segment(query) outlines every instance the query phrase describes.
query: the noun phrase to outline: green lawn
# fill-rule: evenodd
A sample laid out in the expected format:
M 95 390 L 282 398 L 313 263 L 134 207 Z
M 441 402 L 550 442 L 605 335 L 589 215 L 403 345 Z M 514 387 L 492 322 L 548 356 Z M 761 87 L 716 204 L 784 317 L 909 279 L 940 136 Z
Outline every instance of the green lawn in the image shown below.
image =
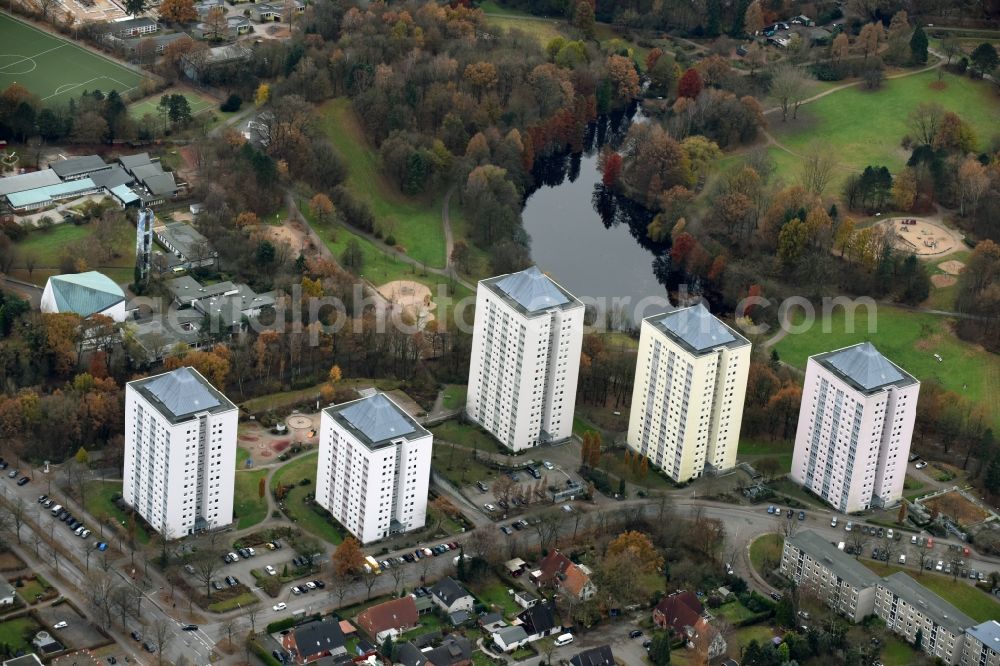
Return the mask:
M 879 575 L 884 577 L 902 570 L 921 585 L 950 603 L 977 622 L 1000 618 L 1000 603 L 991 595 L 960 580 L 954 581 L 952 575 L 945 575 L 934 572 L 923 572 L 923 575 L 913 569 L 887 565 L 862 557 L 860 562 Z
M 5 14 L 0 16 L 0 42 L 3 46 L 0 58 L 0 91 L 16 82 L 26 87 L 44 103 L 62 104 L 86 90 L 117 91 L 122 95 L 140 85 L 143 75 L 101 55 L 97 54 L 70 41 L 41 30 Z
M 469 451 L 461 447 L 441 442 L 436 440 L 432 452 L 432 469 L 443 476 L 456 486 L 470 485 L 482 480 L 488 484 L 490 480 L 496 476 L 497 472 L 476 459 L 470 457 Z M 488 501 L 492 501 L 492 496 Z
M 484 452 L 497 453 L 507 453 L 508 451 L 482 429 L 474 425 L 464 423 L 453 419 L 430 428 L 436 440 L 440 440 L 455 444 L 459 446 Z
M 921 660 L 922 654 L 917 652 L 908 644 L 902 640 L 892 635 L 887 635 L 883 640 L 881 655 L 881 661 L 886 666 L 908 666 L 916 661 Z
M 240 595 L 226 600 L 213 603 L 206 608 L 209 612 L 221 613 L 239 608 L 243 608 L 249 606 L 259 603 L 259 599 L 253 592 L 247 591 Z
M 41 576 L 36 574 L 34 579 L 24 581 L 23 586 L 15 589 L 24 602 L 29 605 L 35 603 L 36 596 L 42 595 L 51 588 Z
M 780 562 L 783 545 L 783 539 L 781 535 L 777 534 L 767 534 L 759 537 L 751 543 L 749 552 L 752 565 L 759 573 L 763 573 L 765 560 L 776 564 Z
M 29 615 L 6 621 L 0 624 L 0 644 L 8 646 L 11 651 L 15 653 L 20 650 L 28 650 L 31 646 L 31 640 L 34 635 L 43 628 Z
M 848 326 L 843 310 L 839 309 L 824 322 L 820 318 L 804 333 L 788 335 L 775 346 L 782 361 L 804 369 L 809 355 L 840 348 L 868 340 L 877 346 L 880 352 L 921 381 L 936 380 L 946 388 L 983 403 L 994 416 L 994 431 L 1000 431 L 1000 357 L 958 339 L 950 330 L 950 320 L 944 317 L 880 305 L 875 316 L 875 332 L 869 333 L 867 308 L 858 309 L 853 326 Z M 943 362 L 937 362 L 934 357 L 935 352 L 943 357 Z
M 738 454 L 739 458 L 747 457 L 752 465 L 755 460 L 763 458 L 776 458 L 781 465 L 781 471 L 785 473 L 790 472 L 794 442 L 745 439 L 741 439 L 738 448 Z
M 753 639 L 762 645 L 771 640 L 775 634 L 769 627 L 761 625 L 750 625 L 752 626 L 743 627 L 736 629 L 733 634 L 732 639 L 728 641 L 729 645 L 729 654 L 739 656 L 740 652 L 739 648 L 747 646 Z
M 463 409 L 466 403 L 467 389 L 467 385 L 449 384 L 444 387 L 443 392 L 442 405 L 445 410 Z
M 66 248 L 73 248 L 77 250 L 93 236 L 94 225 L 57 224 L 47 231 L 37 230 L 31 231 L 24 240 L 16 244 L 17 253 L 11 272 L 18 277 L 43 286 L 48 277 L 59 272 L 59 257 Z M 122 282 L 131 281 L 134 262 L 134 231 L 119 234 L 117 246 L 113 249 L 116 255 L 100 266 L 90 266 L 89 269 L 99 269 L 113 279 Z M 36 265 L 31 275 L 28 275 L 25 260 L 29 256 L 35 259 Z
M 836 147 L 836 156 L 844 171 L 861 171 L 866 165 L 886 165 L 893 173 L 902 168 L 910 153 L 900 146 L 901 138 L 908 133 L 907 122 L 908 113 L 921 102 L 936 102 L 960 115 L 975 131 L 981 149 L 996 132 L 996 121 L 1000 106 L 994 91 L 989 84 L 947 74 L 943 77 L 944 89 L 936 90 L 930 87 L 937 79 L 935 71 L 886 81 L 881 90 L 871 91 L 859 85 L 836 92 L 799 108 L 797 121 L 782 122 L 779 116 L 771 115 L 771 130 L 777 140 L 797 154 L 819 136 L 825 145 Z M 786 176 L 792 173 L 779 168 Z
M 238 529 L 243 529 L 253 526 L 265 519 L 267 515 L 267 499 L 259 497 L 259 485 L 261 480 L 266 478 L 268 470 L 262 469 L 258 470 L 240 470 L 235 475 L 235 486 L 233 507 L 234 513 L 238 518 Z
M 241 447 L 237 447 L 236 454 L 236 470 L 238 471 L 246 469 L 246 462 L 250 457 L 250 452 L 245 449 Z
M 537 38 L 543 46 L 553 39 L 567 36 L 559 29 L 566 23 L 538 17 L 518 16 L 508 16 L 488 15 L 486 19 L 486 25 L 496 30 L 506 31 L 515 29 Z
M 297 484 L 302 479 L 308 478 L 311 482 L 305 486 L 296 485 L 289 491 L 284 500 L 287 514 L 296 524 L 320 538 L 333 544 L 340 544 L 343 538 L 334 526 L 304 503 L 304 497 L 315 492 L 318 452 L 313 452 L 295 458 L 280 468 L 272 478 L 271 486 L 272 490 L 280 484 Z
M 341 98 L 326 103 L 320 110 L 320 122 L 348 166 L 349 174 L 347 185 L 354 193 L 369 202 L 375 215 L 377 225 L 390 230 L 398 243 L 412 257 L 433 267 L 445 267 L 445 244 L 441 213 L 441 197 L 432 195 L 419 198 L 405 197 L 381 172 L 378 155 L 367 142 L 362 128 L 348 100 Z
M 323 383 L 313 386 L 295 390 L 274 393 L 244 401 L 240 406 L 250 413 L 260 413 L 295 405 L 304 401 L 318 399 Z M 341 380 L 340 386 L 359 387 L 367 387 L 374 386 L 383 391 L 397 390 L 403 382 L 393 379 L 354 378 Z
M 513 596 L 507 594 L 507 586 L 501 581 L 494 578 L 487 584 L 481 586 L 477 586 L 474 590 L 475 595 L 486 605 L 499 609 L 508 617 L 515 615 L 523 609 L 514 601 Z
M 91 481 L 86 484 L 85 509 L 99 522 L 104 515 L 112 517 L 121 525 L 126 526 L 126 514 L 112 501 L 112 497 L 122 493 L 122 481 Z M 147 545 L 151 537 L 137 521 L 136 528 L 136 542 Z M 91 531 L 99 534 L 99 527 Z
M 709 611 L 714 615 L 723 618 L 732 625 L 755 616 L 756 614 L 745 607 L 739 601 L 735 599 Z
M 209 96 L 199 94 L 190 90 L 173 87 L 154 95 L 144 98 L 133 103 L 128 106 L 129 115 L 138 120 L 148 114 L 159 117 L 158 103 L 163 95 L 182 94 L 187 100 L 193 116 L 209 110 L 215 109 L 216 113 L 224 118 L 231 117 L 235 113 L 225 113 L 218 110 L 218 102 Z
M 808 494 L 797 484 L 791 481 L 787 477 L 768 484 L 775 492 L 794 499 L 809 507 L 816 507 L 818 502 L 816 498 Z

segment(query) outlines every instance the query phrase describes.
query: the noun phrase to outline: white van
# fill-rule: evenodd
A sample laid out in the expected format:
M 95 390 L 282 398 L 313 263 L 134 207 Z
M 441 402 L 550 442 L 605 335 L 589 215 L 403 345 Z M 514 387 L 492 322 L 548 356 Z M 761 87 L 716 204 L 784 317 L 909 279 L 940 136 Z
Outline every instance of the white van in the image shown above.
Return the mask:
M 573 642 L 574 638 L 573 634 L 566 633 L 557 637 L 554 642 L 554 646 L 563 646 Z

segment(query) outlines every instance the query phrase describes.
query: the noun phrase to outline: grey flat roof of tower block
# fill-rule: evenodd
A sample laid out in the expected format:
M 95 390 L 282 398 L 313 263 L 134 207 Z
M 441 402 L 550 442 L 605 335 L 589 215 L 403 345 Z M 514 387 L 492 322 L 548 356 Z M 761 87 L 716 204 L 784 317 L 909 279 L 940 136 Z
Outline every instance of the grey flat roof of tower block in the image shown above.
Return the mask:
M 916 382 L 915 378 L 904 371 L 881 354 L 871 342 L 863 342 L 849 347 L 817 355 L 814 358 L 839 376 L 867 392 L 871 392 L 888 385 L 906 386 Z
M 325 411 L 370 448 L 377 448 L 381 445 L 401 438 L 411 440 L 430 434 L 394 402 L 383 393 L 377 393 L 368 397 L 327 408 Z
M 235 409 L 235 405 L 209 383 L 200 373 L 189 367 L 182 367 L 170 372 L 129 383 L 165 416 L 175 423 L 183 420 L 190 415 L 203 412 L 216 413 Z
M 735 347 L 749 344 L 748 340 L 718 319 L 702 303 L 663 314 L 653 316 L 646 319 L 655 327 L 694 352 L 698 353 L 724 346 Z
M 541 271 L 537 266 L 532 266 L 522 271 L 482 280 L 483 284 L 512 304 L 515 308 L 527 314 L 541 312 L 555 308 L 565 309 L 583 305 L 580 301 Z

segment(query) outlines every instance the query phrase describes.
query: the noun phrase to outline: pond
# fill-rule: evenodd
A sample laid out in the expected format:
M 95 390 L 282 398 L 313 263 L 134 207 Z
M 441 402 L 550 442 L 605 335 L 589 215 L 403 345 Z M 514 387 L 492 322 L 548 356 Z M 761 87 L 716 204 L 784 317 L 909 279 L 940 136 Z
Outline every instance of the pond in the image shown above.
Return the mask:
M 531 255 L 535 264 L 586 304 L 595 304 L 599 311 L 622 310 L 634 324 L 642 318 L 670 308 L 667 289 L 658 278 L 669 245 L 651 242 L 646 235 L 646 228 L 653 216 L 652 212 L 635 202 L 604 187 L 598 163 L 600 150 L 604 145 L 618 146 L 633 122 L 644 122 L 645 118 L 636 105 L 624 112 L 602 117 L 588 127 L 582 153 L 557 155 L 537 160 L 533 172 L 537 187 L 528 195 L 522 215 L 524 226 L 531 239 Z

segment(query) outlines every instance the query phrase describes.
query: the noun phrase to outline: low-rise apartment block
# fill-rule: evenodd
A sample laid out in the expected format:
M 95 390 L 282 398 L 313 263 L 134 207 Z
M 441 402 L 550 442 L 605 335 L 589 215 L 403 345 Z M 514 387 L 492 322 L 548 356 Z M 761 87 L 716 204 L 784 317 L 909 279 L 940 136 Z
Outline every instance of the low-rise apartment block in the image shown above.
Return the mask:
M 991 620 L 966 629 L 961 661 L 962 666 L 1000 666 L 1000 623 L 996 620 Z
M 874 573 L 815 532 L 807 529 L 785 539 L 780 568 L 781 573 L 796 583 L 800 589 L 808 589 L 834 611 L 856 623 L 873 612 L 879 578 Z
M 957 664 L 961 658 L 967 629 L 975 625 L 974 621 L 945 600 L 919 584 L 906 573 L 898 572 L 881 580 L 876 591 L 875 614 L 885 621 L 887 629 L 903 637 L 907 642 L 914 644 L 917 639 L 917 632 L 921 632 L 920 648 L 929 655 L 940 658 L 945 664 Z

